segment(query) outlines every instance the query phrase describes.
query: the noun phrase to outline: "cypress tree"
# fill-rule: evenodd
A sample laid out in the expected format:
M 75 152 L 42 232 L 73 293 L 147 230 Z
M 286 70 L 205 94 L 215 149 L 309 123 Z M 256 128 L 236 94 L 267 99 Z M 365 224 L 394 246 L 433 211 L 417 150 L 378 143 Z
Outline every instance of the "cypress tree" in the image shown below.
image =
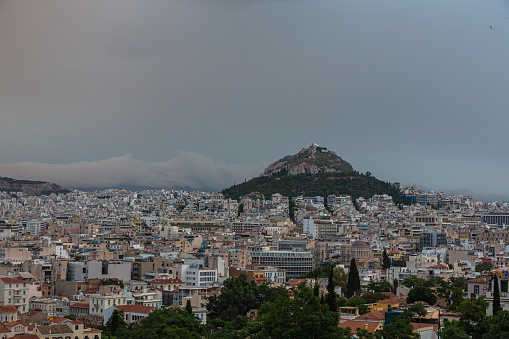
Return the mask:
M 352 258 L 349 271 L 348 278 L 346 295 L 348 299 L 349 298 L 353 296 L 355 292 L 359 290 L 360 288 L 360 280 L 358 271 L 356 265 L 355 258 Z
M 192 314 L 192 308 L 190 299 L 187 299 L 186 307 L 186 311 L 190 314 Z
M 319 297 L 320 287 L 318 284 L 318 283 L 315 282 L 314 289 L 314 296 Z
M 500 297 L 499 285 L 497 276 L 495 276 L 494 283 L 493 302 L 493 315 L 495 315 L 501 310 Z
M 393 284 L 393 292 L 396 296 L 397 294 L 397 288 L 399 284 L 398 280 L 396 279 L 394 279 Z
M 334 272 L 334 266 L 335 265 L 331 264 L 328 281 L 327 288 L 326 302 L 329 307 L 329 310 L 333 312 L 337 312 L 336 301 L 336 294 L 334 288 L 333 274 Z
M 391 261 L 387 253 L 386 249 L 383 250 L 382 259 L 382 268 L 385 270 L 389 269 L 391 266 Z

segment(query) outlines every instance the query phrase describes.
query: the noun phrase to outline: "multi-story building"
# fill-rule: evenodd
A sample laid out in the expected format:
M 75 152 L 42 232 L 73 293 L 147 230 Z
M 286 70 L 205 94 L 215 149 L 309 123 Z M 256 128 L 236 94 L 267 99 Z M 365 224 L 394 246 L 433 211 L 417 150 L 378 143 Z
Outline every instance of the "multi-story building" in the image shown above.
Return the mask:
M 78 281 L 83 281 L 87 279 L 97 278 L 101 279 L 114 278 L 124 281 L 130 280 L 131 274 L 131 262 L 118 262 L 104 261 L 90 260 L 92 261 L 80 262 L 69 262 L 69 275 L 71 280 Z
M 266 251 L 263 250 L 259 251 L 253 251 L 249 252 L 252 264 L 258 264 L 280 268 L 286 270 L 288 278 L 297 278 L 313 269 L 313 257 L 311 252 L 307 251 Z
M 89 295 L 89 314 L 98 315 L 104 316 L 104 312 L 107 308 L 118 305 L 127 305 L 127 297 L 125 294 L 117 293 L 113 293 L 109 295 L 103 294 L 95 294 Z
M 19 279 L 4 277 L 0 279 L 0 302 L 4 305 L 11 305 L 17 308 L 19 312 L 23 313 L 29 311 L 29 282 Z

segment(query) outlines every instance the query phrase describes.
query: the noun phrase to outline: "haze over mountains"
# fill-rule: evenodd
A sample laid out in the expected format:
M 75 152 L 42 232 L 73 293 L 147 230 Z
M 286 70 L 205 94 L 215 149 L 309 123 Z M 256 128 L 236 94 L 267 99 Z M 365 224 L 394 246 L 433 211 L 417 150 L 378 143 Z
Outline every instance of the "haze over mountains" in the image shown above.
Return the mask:
M 288 155 L 270 164 L 268 160 L 263 160 L 256 163 L 236 164 L 227 164 L 221 161 L 217 161 L 200 153 L 182 152 L 176 157 L 165 162 L 153 163 L 142 161 L 129 155 L 96 161 L 85 161 L 67 164 L 48 164 L 28 162 L 9 164 L 0 164 L 0 176 L 24 180 L 40 180 L 57 184 L 68 189 L 97 190 L 112 188 L 122 188 L 131 190 L 152 189 L 172 189 L 220 191 L 231 186 L 235 183 L 239 184 L 254 177 L 272 175 L 280 171 L 288 171 L 295 174 L 342 171 L 350 172 L 354 169 L 351 164 L 344 160 L 333 151 L 313 144 L 310 148 L 304 148 L 295 155 Z M 419 182 L 409 183 L 402 182 L 403 185 L 414 185 L 422 189 L 441 191 L 447 194 L 459 194 L 468 195 L 482 201 L 500 201 L 509 200 L 508 196 L 479 192 L 473 192 L 467 189 L 457 188 L 435 188 L 426 187 Z

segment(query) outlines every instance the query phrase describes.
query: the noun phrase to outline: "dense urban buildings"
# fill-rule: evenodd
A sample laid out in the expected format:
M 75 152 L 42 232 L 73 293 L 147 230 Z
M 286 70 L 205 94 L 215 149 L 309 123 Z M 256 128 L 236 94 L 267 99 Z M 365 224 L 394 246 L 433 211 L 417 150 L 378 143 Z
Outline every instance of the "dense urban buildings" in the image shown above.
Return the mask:
M 502 308 L 509 310 L 508 281 L 509 252 L 507 235 L 504 231 L 509 213 L 508 203 L 484 203 L 465 196 L 451 196 L 402 187 L 401 196 L 410 193 L 418 198 L 410 205 L 397 206 L 388 194 L 353 199 L 349 196 L 293 197 L 293 220 L 289 214 L 290 200 L 280 194 L 244 197 L 239 201 L 225 198 L 221 193 L 150 190 L 135 192 L 115 189 L 87 192 L 77 191 L 46 196 L 32 196 L 21 193 L 0 193 L 0 298 L 2 322 L 11 322 L 41 314 L 40 326 L 23 326 L 8 331 L 44 338 L 52 331 L 60 331 L 62 337 L 101 338 L 102 332 L 98 328 L 106 323 L 115 310 L 123 310 L 127 322 L 135 322 L 148 316 L 153 310 L 169 307 L 185 307 L 189 301 L 193 312 L 204 324 L 207 320 L 207 304 L 210 296 L 221 294 L 221 287 L 226 279 L 244 274 L 249 281 L 292 289 L 299 281 L 320 286 L 321 293 L 326 293 L 327 280 L 304 278 L 308 272 L 335 264 L 347 273 L 354 258 L 363 289 L 371 282 L 384 281 L 400 284 L 391 297 L 395 304 L 402 305 L 409 290 L 403 284 L 411 275 L 429 282 L 437 277 L 467 279 L 468 287 L 464 292 L 464 299 L 484 296 L 489 304 L 488 312 L 493 312 L 493 280 L 499 279 Z M 476 271 L 480 264 L 487 264 L 490 270 Z M 384 256 L 388 257 L 389 267 L 383 267 Z M 75 320 L 58 321 L 67 315 Z M 345 314 L 340 323 L 351 318 Z

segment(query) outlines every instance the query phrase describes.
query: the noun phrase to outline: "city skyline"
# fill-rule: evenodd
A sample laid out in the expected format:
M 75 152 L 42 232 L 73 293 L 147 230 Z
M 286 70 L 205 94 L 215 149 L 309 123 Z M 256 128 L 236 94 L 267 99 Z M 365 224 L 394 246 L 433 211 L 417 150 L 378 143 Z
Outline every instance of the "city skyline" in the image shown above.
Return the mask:
M 84 3 L 3 1 L 0 5 L 0 56 L 1 78 L 0 175 L 29 179 L 49 180 L 75 188 L 87 179 L 102 180 L 98 186 L 117 185 L 121 178 L 218 190 L 260 173 L 271 162 L 315 142 L 337 152 L 358 171 L 370 171 L 382 180 L 421 185 L 436 190 L 456 190 L 504 198 L 509 190 L 504 170 L 509 164 L 504 155 L 503 126 L 509 123 L 507 114 L 509 82 L 508 47 L 505 41 L 509 27 L 509 6 L 501 0 L 486 6 L 473 1 L 431 1 L 412 3 L 391 0 L 383 3 L 331 1 L 312 3 L 301 1 L 250 1 L 170 2 L 88 1 Z

